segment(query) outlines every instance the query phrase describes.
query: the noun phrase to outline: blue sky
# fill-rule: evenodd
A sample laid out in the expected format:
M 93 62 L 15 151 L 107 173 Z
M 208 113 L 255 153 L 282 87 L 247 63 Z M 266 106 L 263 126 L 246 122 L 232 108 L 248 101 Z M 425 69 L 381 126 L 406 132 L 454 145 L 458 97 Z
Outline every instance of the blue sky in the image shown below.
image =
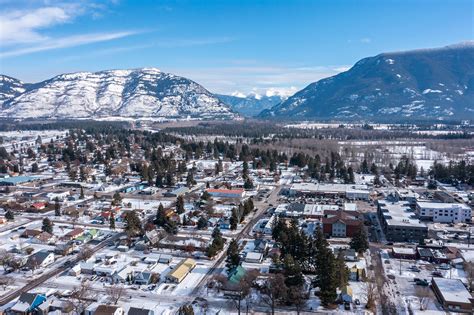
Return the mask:
M 286 0 L 194 1 L 178 0 L 172 1 L 78 0 L 50 1 L 28 0 L 0 0 L 0 72 L 28 82 L 35 82 L 66 72 L 147 67 L 154 67 L 193 79 L 213 92 L 226 93 L 291 93 L 313 82 L 346 69 L 362 58 L 383 52 L 442 46 L 474 39 L 474 0 L 334 0 L 320 1 Z

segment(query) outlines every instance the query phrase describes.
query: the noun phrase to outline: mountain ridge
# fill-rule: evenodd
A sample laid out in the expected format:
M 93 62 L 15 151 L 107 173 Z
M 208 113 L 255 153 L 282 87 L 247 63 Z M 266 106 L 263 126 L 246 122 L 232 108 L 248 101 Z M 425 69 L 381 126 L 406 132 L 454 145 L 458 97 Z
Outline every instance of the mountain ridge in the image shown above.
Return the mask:
M 156 68 L 138 68 L 136 69 L 119 69 L 90 72 L 83 71 L 61 74 L 37 83 L 23 84 L 23 90 L 16 94 L 12 93 L 6 83 L 0 90 L 0 95 L 6 95 L 1 103 L 2 107 L 0 115 L 4 117 L 29 118 L 94 118 L 110 116 L 135 117 L 151 117 L 180 118 L 188 117 L 205 118 L 232 118 L 236 116 L 228 107 L 210 92 L 196 82 L 186 78 L 169 73 L 163 72 Z M 0 82 L 9 81 L 9 76 L 1 76 Z
M 382 53 L 372 57 L 363 58 L 354 64 L 349 70 L 310 84 L 283 102 L 258 114 L 262 118 L 317 119 L 360 119 L 403 118 L 409 120 L 414 118 L 423 119 L 450 119 L 455 118 L 474 119 L 474 41 L 438 48 L 386 53 Z

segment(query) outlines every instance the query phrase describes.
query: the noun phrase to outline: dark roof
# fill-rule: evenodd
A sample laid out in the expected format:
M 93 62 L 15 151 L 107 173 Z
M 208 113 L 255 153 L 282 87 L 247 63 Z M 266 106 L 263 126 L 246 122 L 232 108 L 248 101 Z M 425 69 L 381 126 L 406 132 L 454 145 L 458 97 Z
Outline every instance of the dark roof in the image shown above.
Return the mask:
M 25 292 L 21 294 L 19 298 L 19 301 L 24 302 L 30 305 L 31 306 L 35 299 L 37 295 L 36 293 L 31 293 Z
M 132 307 L 131 306 L 128 312 L 128 315 L 149 315 L 151 311 L 148 309 Z
M 103 305 L 99 305 L 96 310 L 95 309 L 94 315 L 110 315 L 115 313 L 115 312 L 119 307 L 120 306 Z

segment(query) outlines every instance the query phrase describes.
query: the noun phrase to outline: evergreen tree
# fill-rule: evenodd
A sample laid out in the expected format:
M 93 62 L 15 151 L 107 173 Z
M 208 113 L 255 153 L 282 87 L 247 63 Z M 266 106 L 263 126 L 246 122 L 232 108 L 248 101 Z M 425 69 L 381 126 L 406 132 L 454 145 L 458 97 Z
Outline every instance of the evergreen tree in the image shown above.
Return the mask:
M 42 222 L 42 231 L 45 232 L 52 234 L 53 232 L 53 224 L 49 218 L 44 218 Z
M 236 230 L 239 222 L 239 220 L 237 216 L 237 208 L 233 208 L 232 211 L 231 218 L 229 219 L 230 223 L 230 229 L 232 230 Z
M 38 164 L 36 162 L 32 164 L 32 167 L 31 172 L 33 173 L 37 173 L 39 170 Z
M 360 254 L 361 254 L 366 251 L 369 247 L 367 236 L 365 229 L 363 225 L 361 225 L 350 241 L 350 247 L 355 250 Z
M 125 227 L 125 231 L 129 237 L 137 236 L 143 233 L 141 221 L 135 211 L 131 211 L 126 213 L 124 219 Z
M 61 206 L 58 198 L 55 198 L 55 216 L 61 216 Z
M 336 284 L 338 288 L 342 290 L 343 288 L 347 286 L 349 280 L 349 276 L 350 272 L 345 263 L 344 255 L 344 251 L 343 250 L 339 250 L 338 254 L 335 261 L 336 268 L 335 277 Z
M 156 217 L 154 223 L 158 226 L 163 227 L 167 221 L 167 217 L 163 206 L 160 202 L 157 212 Z
M 202 216 L 201 216 L 198 221 L 197 224 L 197 228 L 201 230 L 206 229 L 208 224 L 207 219 Z
M 232 239 L 227 250 L 227 256 L 226 263 L 227 271 L 230 272 L 230 271 L 238 266 L 240 262 L 239 249 L 238 242 L 234 239 Z
M 5 218 L 9 221 L 14 221 L 14 215 L 12 211 L 11 210 L 7 210 L 7 212 L 5 214 Z
M 79 199 L 84 199 L 84 191 L 82 185 L 80 191 L 80 195 Z
M 298 262 L 294 260 L 294 259 L 290 254 L 286 254 L 283 261 L 284 265 L 285 284 L 289 287 L 294 286 L 300 286 L 304 284 L 304 279 L 301 268 Z
M 335 277 L 335 259 L 327 241 L 325 238 L 321 228 L 318 228 L 314 239 L 316 254 L 315 260 L 316 266 L 316 271 L 315 286 L 320 287 L 320 298 L 323 306 L 327 306 L 335 301 L 337 297 Z
M 115 216 L 113 212 L 110 213 L 109 223 L 109 227 L 111 230 L 115 230 Z
M 185 212 L 184 203 L 184 199 L 181 195 L 177 197 L 176 204 L 176 212 L 179 214 L 181 214 Z

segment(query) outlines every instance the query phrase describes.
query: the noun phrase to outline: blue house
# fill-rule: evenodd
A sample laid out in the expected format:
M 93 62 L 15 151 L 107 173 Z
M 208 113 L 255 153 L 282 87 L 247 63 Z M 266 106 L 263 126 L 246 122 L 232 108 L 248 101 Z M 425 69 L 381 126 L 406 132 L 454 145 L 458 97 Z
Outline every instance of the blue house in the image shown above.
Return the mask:
M 47 299 L 45 295 L 36 293 L 30 293 L 26 292 L 21 294 L 17 302 L 11 307 L 10 311 L 16 314 L 30 314 L 40 310 L 40 306 L 45 303 Z

